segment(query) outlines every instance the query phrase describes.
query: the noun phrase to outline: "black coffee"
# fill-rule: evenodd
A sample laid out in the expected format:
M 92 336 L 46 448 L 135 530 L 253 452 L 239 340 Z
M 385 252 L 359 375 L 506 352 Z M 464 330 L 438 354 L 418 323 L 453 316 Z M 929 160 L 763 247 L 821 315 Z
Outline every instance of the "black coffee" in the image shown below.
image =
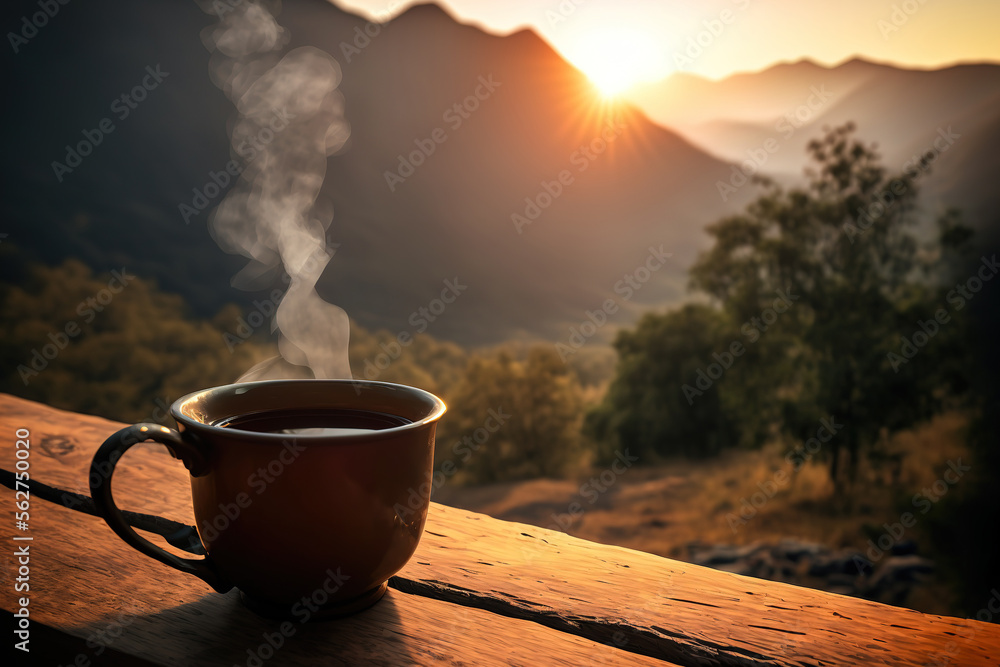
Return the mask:
M 298 410 L 275 410 L 235 416 L 214 422 L 214 426 L 254 432 L 300 434 L 380 430 L 402 426 L 412 422 L 402 417 L 380 412 L 364 410 L 332 408 L 328 409 Z

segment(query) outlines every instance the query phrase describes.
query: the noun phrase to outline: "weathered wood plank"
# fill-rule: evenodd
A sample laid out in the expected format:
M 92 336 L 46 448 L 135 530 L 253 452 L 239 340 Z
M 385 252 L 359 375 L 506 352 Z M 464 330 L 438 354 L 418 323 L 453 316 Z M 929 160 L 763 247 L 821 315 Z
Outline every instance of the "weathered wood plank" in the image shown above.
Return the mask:
M 75 667 L 74 663 L 79 655 L 87 655 L 93 652 L 87 645 L 85 639 L 68 634 L 34 620 L 31 627 L 31 652 L 22 656 L 15 653 L 13 664 L 39 665 L 50 666 L 57 665 L 69 667 Z M 91 663 L 102 667 L 155 667 L 156 663 L 150 662 L 106 646 L 97 661 Z M 3 610 L 0 615 L 3 619 L 4 627 L 13 627 L 14 619 L 11 612 Z
M 102 664 L 111 650 L 162 665 L 257 665 L 261 663 L 288 665 L 340 664 L 431 665 L 439 664 L 472 665 L 490 664 L 617 665 L 636 664 L 636 655 L 525 621 L 496 616 L 488 612 L 390 590 L 376 606 L 361 614 L 334 622 L 308 623 L 268 621 L 253 614 L 242 605 L 235 591 L 223 596 L 209 591 L 195 579 L 164 569 L 148 559 L 103 540 L 86 540 L 101 529 L 100 520 L 46 505 L 33 514 L 36 539 L 32 544 L 32 618 L 84 640 L 78 654 L 92 663 Z M 8 544 L 13 532 L 5 523 L 0 534 Z M 666 663 L 645 657 L 639 664 L 662 666 Z M 75 656 L 63 656 L 64 664 L 84 664 Z M 37 637 L 32 646 L 40 650 Z
M 240 603 L 237 592 L 217 595 L 195 578 L 175 572 L 135 552 L 117 539 L 100 519 L 37 500 L 32 503 L 30 522 L 30 543 L 31 620 L 77 638 L 74 655 L 59 653 L 61 664 L 104 664 L 109 657 L 131 656 L 159 665 L 260 664 L 311 665 L 321 662 L 337 664 L 433 665 L 634 664 L 666 664 L 523 620 L 392 590 L 374 608 L 353 617 L 332 622 L 286 625 L 255 616 Z M 27 426 L 32 434 L 32 471 L 37 477 L 71 487 L 82 485 L 90 452 L 119 425 L 103 420 L 64 413 L 0 395 L 0 438 L 12 443 L 15 429 Z M 118 484 L 125 504 L 141 504 L 154 513 L 170 507 L 178 518 L 189 521 L 188 495 L 184 472 L 167 481 L 179 463 L 159 454 L 127 461 L 121 472 L 131 469 L 131 479 Z M 10 577 L 13 567 L 8 554 L 4 569 L 3 607 L 10 612 L 16 608 Z M 32 645 L 40 651 L 39 641 L 59 641 L 59 635 L 39 626 Z M 11 545 L 16 532 L 11 521 L 0 522 L 0 539 Z M 5 446 L 0 459 L 4 468 L 13 468 L 12 448 Z
M 913 665 L 936 664 L 997 665 L 1000 654 L 1000 627 L 973 621 L 934 616 L 827 593 L 712 570 L 626 549 L 592 543 L 536 527 L 498 521 L 485 516 L 434 504 L 418 551 L 392 584 L 401 592 L 455 603 L 518 619 L 527 619 L 555 630 L 621 646 L 625 650 L 682 664 L 757 665 L 884 664 Z M 58 464 L 50 465 L 42 481 L 83 490 L 86 486 L 82 474 L 95 447 L 119 425 L 103 420 L 64 413 L 11 397 L 0 396 L 0 434 L 26 424 L 36 437 L 55 439 L 47 447 L 58 455 Z M 191 523 L 183 467 L 164 456 L 127 459 L 119 488 L 123 506 Z M 164 570 L 151 576 L 168 579 L 184 576 Z M 136 489 L 156 489 L 155 498 L 144 497 Z
M 933 615 L 819 591 L 722 572 L 613 546 L 601 545 L 532 526 L 497 521 L 484 516 L 444 506 L 435 506 L 419 550 L 399 575 L 399 589 L 533 620 L 558 629 L 606 642 L 615 632 L 622 633 L 626 650 L 687 664 L 753 665 L 924 665 L 931 664 L 1000 665 L 1000 629 L 997 625 Z

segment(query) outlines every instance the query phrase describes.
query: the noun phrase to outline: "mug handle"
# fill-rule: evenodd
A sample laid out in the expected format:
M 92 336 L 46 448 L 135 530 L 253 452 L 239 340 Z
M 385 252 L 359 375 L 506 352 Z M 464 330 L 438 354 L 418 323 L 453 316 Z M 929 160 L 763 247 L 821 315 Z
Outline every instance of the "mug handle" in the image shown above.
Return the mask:
M 208 473 L 207 453 L 194 443 L 185 439 L 176 431 L 157 424 L 141 423 L 120 430 L 105 441 L 95 454 L 90 468 L 89 483 L 92 497 L 98 514 L 119 537 L 132 547 L 150 557 L 183 572 L 199 577 L 220 593 L 226 593 L 233 586 L 219 572 L 217 566 L 208 554 L 202 559 L 187 559 L 176 556 L 155 545 L 136 533 L 128 523 L 115 503 L 112 493 L 112 479 L 116 464 L 130 447 L 141 442 L 152 441 L 165 445 L 173 456 L 183 461 L 192 476 L 201 476 Z

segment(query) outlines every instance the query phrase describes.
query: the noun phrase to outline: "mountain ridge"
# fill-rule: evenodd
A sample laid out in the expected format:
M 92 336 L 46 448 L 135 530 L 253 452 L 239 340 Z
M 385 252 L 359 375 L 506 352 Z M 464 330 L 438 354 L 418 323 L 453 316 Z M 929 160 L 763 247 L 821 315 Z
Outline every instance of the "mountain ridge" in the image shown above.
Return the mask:
M 631 325 L 643 311 L 673 305 L 686 297 L 687 267 L 708 242 L 703 226 L 742 208 L 756 193 L 748 186 L 723 202 L 715 184 L 731 177 L 733 165 L 707 151 L 690 133 L 667 127 L 628 103 L 611 104 L 599 97 L 590 81 L 534 32 L 520 29 L 503 37 L 457 21 L 438 6 L 416 5 L 386 24 L 375 24 L 321 0 L 286 1 L 278 21 L 290 32 L 289 50 L 306 45 L 330 53 L 340 64 L 346 118 L 353 130 L 347 147 L 328 159 L 322 197 L 335 212 L 327 238 L 338 250 L 318 285 L 322 295 L 367 328 L 412 333 L 411 315 L 436 297 L 444 280 L 460 279 L 470 287 L 428 330 L 432 335 L 470 345 L 487 345 L 518 336 L 558 342 L 610 298 L 620 309 L 592 340 L 608 341 L 616 327 Z M 210 59 L 200 36 L 216 19 L 192 6 L 157 0 L 139 4 L 105 0 L 83 7 L 65 6 L 66 21 L 54 22 L 15 69 L 15 90 L 34 105 L 16 108 L 7 127 L 16 129 L 2 173 L 12 192 L 0 205 L 13 227 L 3 246 L 22 248 L 22 258 L 52 263 L 77 256 L 99 272 L 124 265 L 187 299 L 196 313 L 208 316 L 230 301 L 252 310 L 260 294 L 239 292 L 228 285 L 247 260 L 221 252 L 207 231 L 208 215 L 223 195 L 203 196 L 214 177 L 234 158 L 228 136 L 236 110 L 210 79 Z M 157 63 L 171 74 L 60 183 L 49 165 L 109 112 L 108 104 Z M 662 247 L 672 258 L 625 300 L 614 287 Z M 785 159 L 801 167 L 806 156 L 789 142 L 763 171 Z M 795 102 L 810 92 L 795 78 L 782 89 Z M 194 216 L 183 217 L 178 210 L 200 196 L 207 200 Z M 969 140 L 949 160 L 988 160 L 990 153 L 963 158 L 964 146 L 984 150 Z M 408 174 L 405 165 L 421 146 L 434 146 Z M 808 124 L 795 140 L 814 137 L 819 129 Z M 942 189 L 942 198 L 956 193 L 955 184 Z
M 530 30 L 502 37 L 454 21 L 438 7 L 414 7 L 380 27 L 321 0 L 286 2 L 278 20 L 291 36 L 286 51 L 307 45 L 332 54 L 340 63 L 346 118 L 353 130 L 347 147 L 328 160 L 323 195 L 335 212 L 327 238 L 339 248 L 319 284 L 320 293 L 369 329 L 412 330 L 410 315 L 434 299 L 444 280 L 462 279 L 470 288 L 429 330 L 435 336 L 468 344 L 493 344 L 516 334 L 553 340 L 612 295 L 614 284 L 661 244 L 677 258 L 622 307 L 625 313 L 600 334 L 603 339 L 647 308 L 677 300 L 684 292 L 683 262 L 692 260 L 703 241 L 699 226 L 729 208 L 717 199 L 711 183 L 729 168 L 672 131 L 655 125 L 626 105 L 607 106 L 584 76 Z M 236 110 L 210 80 L 210 55 L 201 44 L 201 35 L 216 19 L 194 7 L 154 0 L 137 7 L 118 0 L 103 0 L 86 12 L 68 6 L 65 24 L 53 23 L 36 52 L 20 63 L 19 90 L 48 112 L 43 121 L 22 108 L 11 121 L 24 129 L 13 147 L 22 164 L 6 161 L 3 172 L 15 195 L 2 204 L 23 257 L 51 263 L 78 256 L 98 271 L 120 264 L 187 298 L 196 312 L 207 316 L 231 300 L 251 309 L 262 293 L 242 293 L 227 286 L 247 260 L 221 252 L 206 230 L 209 211 L 223 199 L 212 181 L 233 157 L 227 134 Z M 159 62 L 170 75 L 62 184 L 54 179 L 48 163 L 106 113 L 107 105 L 147 64 Z M 401 183 L 390 177 L 437 129 L 444 138 Z M 513 219 L 544 203 L 531 225 L 519 230 Z M 59 91 L 48 81 L 78 81 Z M 197 213 L 181 216 L 182 203 Z

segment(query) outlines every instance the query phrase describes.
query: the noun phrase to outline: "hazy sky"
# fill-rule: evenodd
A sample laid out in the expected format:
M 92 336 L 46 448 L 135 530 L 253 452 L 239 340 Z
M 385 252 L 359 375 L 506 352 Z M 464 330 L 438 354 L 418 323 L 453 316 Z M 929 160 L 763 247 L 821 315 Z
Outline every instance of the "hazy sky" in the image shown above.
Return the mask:
M 460 20 L 503 35 L 523 27 L 533 28 L 574 64 L 593 76 L 601 77 L 601 61 L 618 67 L 604 76 L 609 79 L 659 79 L 679 69 L 718 79 L 736 71 L 760 70 L 776 62 L 808 57 L 825 64 L 834 64 L 855 55 L 903 65 L 933 67 L 960 61 L 1000 61 L 1000 0 L 677 0 L 618 2 L 606 0 L 444 0 L 438 3 Z M 371 16 L 393 16 L 414 2 L 410 0 L 332 0 L 342 8 Z M 702 41 L 701 51 L 688 40 Z

